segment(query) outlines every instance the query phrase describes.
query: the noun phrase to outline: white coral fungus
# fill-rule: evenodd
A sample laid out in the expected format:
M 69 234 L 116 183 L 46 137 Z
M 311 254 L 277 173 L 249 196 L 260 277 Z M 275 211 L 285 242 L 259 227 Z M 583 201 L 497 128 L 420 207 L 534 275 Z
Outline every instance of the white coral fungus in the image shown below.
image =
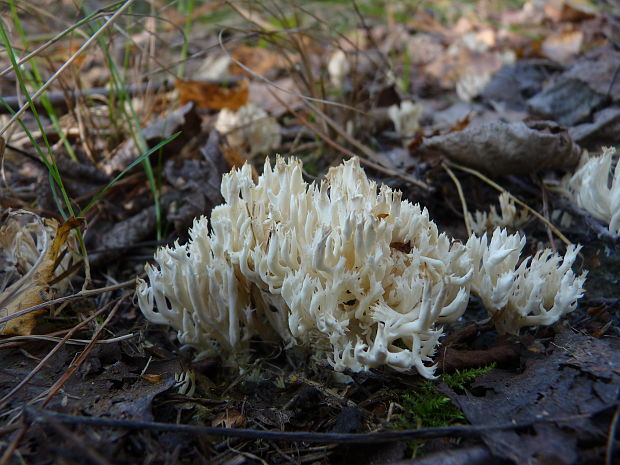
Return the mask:
M 420 122 L 424 109 L 423 104 L 414 104 L 410 101 L 406 100 L 400 103 L 400 105 L 393 105 L 388 108 L 388 115 L 394 125 L 397 134 L 401 137 L 414 137 L 416 133 L 420 128 Z
M 268 116 L 265 110 L 249 102 L 236 111 L 224 109 L 220 112 L 216 121 L 215 126 L 218 132 L 226 135 L 229 145 L 239 150 L 247 151 L 251 155 L 266 153 L 278 147 L 281 141 L 281 129 L 275 118 Z
M 249 164 L 223 177 L 222 188 L 225 203 L 213 210 L 209 235 L 205 217 L 195 221 L 188 244 L 159 249 L 155 257 L 159 267 L 146 266 L 150 286 L 140 280 L 138 291 L 141 310 L 152 322 L 169 324 L 178 330 L 179 341 L 196 347 L 206 354 L 219 346 L 229 354 L 247 349 L 247 341 L 254 335 L 268 338 L 276 334 L 289 343 L 309 345 L 328 351 L 330 363 L 338 370 L 349 368 L 356 372 L 385 364 L 400 371 L 415 368 L 424 376 L 432 376 L 433 368 L 424 363 L 430 361 L 441 333 L 435 323 L 457 319 L 463 312 L 468 300 L 469 273 L 463 246 L 438 233 L 426 210 L 401 199 L 401 194 L 383 185 L 377 194 L 377 184 L 368 180 L 356 159 L 331 170 L 321 184 L 308 185 L 302 180 L 300 161 L 278 159 L 273 169 L 267 162 L 256 186 L 253 181 Z
M 456 93 L 460 100 L 466 102 L 470 102 L 475 98 L 479 96 L 491 80 L 492 74 L 488 72 L 479 73 L 475 73 L 467 73 L 460 77 L 456 84 Z
M 620 163 L 615 156 L 616 150 L 612 148 L 605 148 L 600 156 L 590 157 L 586 155 L 582 157 L 581 165 L 573 175 L 565 179 L 563 184 L 568 194 L 578 206 L 589 212 L 594 217 L 607 223 L 611 233 L 620 235 Z M 615 157 L 616 165 L 612 172 L 612 165 Z
M 508 228 L 514 230 L 521 228 L 529 219 L 529 215 L 527 211 L 523 209 L 518 211 L 512 199 L 508 193 L 502 192 L 499 196 L 500 211 L 499 214 L 495 206 L 491 206 L 489 213 L 485 212 L 477 211 L 472 216 L 468 211 L 469 222 L 474 233 L 480 235 L 487 231 L 496 229 L 497 227 L 504 228 Z
M 350 65 L 345 53 L 343 50 L 337 50 L 332 54 L 327 67 L 331 84 L 338 89 L 342 88 L 346 77 L 350 71 Z
M 574 310 L 577 300 L 582 296 L 585 273 L 579 276 L 575 275 L 571 267 L 580 249 L 578 246 L 569 246 L 563 258 L 549 249 L 537 252 L 533 257 L 527 257 L 519 264 L 520 255 L 526 240 L 517 234 L 509 235 L 506 230 L 496 229 L 488 245 L 486 234 L 480 238 L 473 236 L 469 239 L 466 246 L 468 253 L 472 259 L 474 275 L 471 285 L 472 291 L 479 296 L 490 315 L 498 331 L 502 333 L 518 334 L 520 328 L 527 326 L 548 325 L 555 323 L 561 316 Z
M 289 345 L 304 345 L 325 353 L 334 369 L 360 371 L 384 365 L 400 371 L 414 368 L 425 377 L 432 377 L 435 368 L 429 364 L 443 330 L 437 324 L 458 319 L 466 308 L 473 275 L 482 300 L 506 316 L 499 327 L 514 333 L 521 324 L 548 324 L 574 307 L 584 278 L 575 279 L 570 268 L 576 249 L 571 249 L 561 265 L 559 257 L 546 252 L 515 269 L 522 245 L 517 236 L 495 233 L 490 245 L 475 237 L 465 246 L 439 233 L 426 210 L 401 199 L 401 193 L 369 180 L 355 158 L 331 170 L 320 184 L 307 184 L 302 178 L 300 161 L 278 159 L 273 167 L 267 161 L 256 185 L 249 164 L 224 176 L 221 189 L 225 202 L 212 211 L 210 232 L 205 218 L 196 219 L 187 244 L 163 248 L 156 253 L 157 266 L 146 265 L 149 283 L 138 280 L 139 305 L 147 318 L 156 323 L 167 323 L 177 330 L 179 342 L 198 348 L 200 356 L 218 353 L 234 363 L 247 354 L 249 341 L 255 335 L 264 340 L 282 339 Z M 537 287 L 540 278 L 546 281 L 544 291 Z M 535 310 L 533 300 L 540 298 L 540 308 Z M 524 318 L 511 316 L 513 311 L 522 312 Z

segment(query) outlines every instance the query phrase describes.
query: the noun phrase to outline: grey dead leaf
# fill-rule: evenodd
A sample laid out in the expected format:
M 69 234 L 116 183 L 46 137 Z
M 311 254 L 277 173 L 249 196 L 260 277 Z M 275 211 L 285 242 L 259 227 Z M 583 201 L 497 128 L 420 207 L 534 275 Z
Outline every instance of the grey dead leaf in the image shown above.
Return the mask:
M 605 99 L 605 96 L 592 90 L 588 84 L 580 80 L 560 78 L 553 84 L 548 87 L 528 101 L 528 110 L 532 113 L 548 118 L 552 119 L 563 125 L 571 126 L 587 119 L 595 108 L 599 107 Z
M 617 78 L 617 73 L 620 66 L 620 52 L 615 49 L 611 44 L 594 49 L 580 57 L 576 59 L 563 75 L 568 79 L 576 79 L 587 83 L 590 88 L 596 92 L 605 96 L 609 96 L 614 101 L 620 100 L 620 79 Z
M 620 99 L 620 79 L 617 79 L 617 71 L 620 67 L 620 53 L 609 46 L 603 46 L 595 49 L 572 61 L 565 71 L 557 77 L 539 93 L 528 101 L 528 108 L 532 112 L 554 120 L 561 124 L 571 126 L 588 120 L 593 111 L 599 108 L 609 99 L 616 102 Z
M 166 212 L 168 221 L 173 222 L 177 231 L 186 231 L 195 217 L 206 214 L 215 206 L 223 201 L 219 190 L 222 174 L 228 171 L 229 167 L 219 148 L 220 139 L 217 131 L 212 131 L 204 145 L 199 149 L 204 158 L 200 160 L 167 160 L 163 174 L 174 189 L 161 197 L 162 209 Z M 100 225 L 96 235 L 91 235 L 87 243 L 90 248 L 89 259 L 92 266 L 101 266 L 122 256 L 142 241 L 148 239 L 156 228 L 155 206 L 150 205 L 136 212 L 131 216 L 115 223 L 107 228 Z
M 214 207 L 224 202 L 220 192 L 220 186 L 223 174 L 227 172 L 230 168 L 220 149 L 220 134 L 213 129 L 208 138 L 200 149 L 200 154 L 204 157 L 199 160 L 183 160 L 179 162 L 175 160 L 170 160 L 165 164 L 164 175 L 168 181 L 181 195 L 181 199 L 177 201 L 174 209 L 170 209 L 168 213 L 168 219 L 173 222 L 177 231 L 184 231 L 190 226 L 195 218 L 208 213 Z
M 509 123 L 496 121 L 469 128 L 460 131 L 424 139 L 424 148 L 439 151 L 451 160 L 494 176 L 527 174 L 546 169 L 570 169 L 576 166 L 582 149 L 572 141 L 567 130 L 550 121 L 518 122 Z
M 194 104 L 190 102 L 184 105 L 167 116 L 156 121 L 147 126 L 143 130 L 143 136 L 149 146 L 153 146 L 169 137 L 173 134 L 180 131 L 183 132 L 183 137 L 166 145 L 165 149 L 174 152 L 175 148 L 179 148 L 194 135 L 198 133 L 200 129 L 201 121 Z M 140 153 L 133 138 L 129 138 L 103 168 L 106 174 L 110 175 L 123 170 L 140 155 Z
M 593 121 L 580 124 L 569 129 L 569 133 L 574 141 L 587 147 L 591 145 L 606 145 L 610 146 L 620 144 L 620 108 L 616 107 L 609 107 L 596 112 L 593 117 Z
M 525 422 L 581 415 L 570 422 L 552 422 L 535 424 L 532 431 L 506 431 L 486 433 L 482 438 L 494 455 L 511 460 L 515 463 L 546 464 L 551 457 L 556 465 L 576 463 L 577 455 L 585 452 L 577 449 L 577 443 L 586 439 L 605 444 L 608 429 L 592 418 L 598 411 L 616 406 L 620 383 L 620 361 L 616 355 L 613 341 L 595 338 L 570 331 L 557 334 L 554 340 L 547 348 L 547 354 L 526 353 L 522 359 L 525 369 L 520 373 L 496 369 L 478 379 L 471 387 L 472 393 L 458 394 L 443 385 L 440 390 L 452 398 L 473 425 L 486 425 L 499 424 L 509 419 L 516 422 Z
M 559 66 L 545 60 L 533 59 L 520 61 L 512 65 L 505 66 L 495 74 L 482 93 L 483 100 L 487 102 L 498 103 L 502 104 L 507 108 L 520 111 L 525 110 L 527 99 L 537 94 L 542 90 L 543 84 L 550 75 Z

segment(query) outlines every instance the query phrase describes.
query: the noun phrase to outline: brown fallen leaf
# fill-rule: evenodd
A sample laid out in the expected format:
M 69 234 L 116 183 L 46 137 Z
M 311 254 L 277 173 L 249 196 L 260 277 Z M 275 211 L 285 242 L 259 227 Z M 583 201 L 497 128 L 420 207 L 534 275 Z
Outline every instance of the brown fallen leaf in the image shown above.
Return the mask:
M 552 34 L 545 38 L 541 45 L 541 51 L 546 57 L 558 62 L 564 62 L 570 59 L 579 53 L 583 44 L 584 39 L 584 35 L 582 31 L 576 30 L 574 31 L 564 31 Z
M 239 62 L 257 74 L 264 76 L 273 71 L 284 68 L 288 68 L 292 63 L 299 60 L 295 56 L 291 56 L 288 60 L 280 54 L 263 47 L 253 47 L 245 45 L 240 45 L 233 50 L 231 54 L 233 59 L 237 60 L 231 64 L 230 69 L 231 74 L 236 75 L 252 75 L 236 63 Z
M 160 374 L 142 374 L 141 377 L 142 378 L 151 383 L 158 383 L 161 381 L 162 377 L 162 375 Z
M 211 425 L 213 427 L 224 426 L 222 427 L 230 428 L 241 427 L 245 422 L 245 416 L 240 412 L 236 410 L 232 409 L 227 409 L 226 411 L 219 414 L 212 420 Z
M 0 230 L 0 246 L 5 260 L 14 273 L 22 276 L 0 294 L 0 316 L 4 317 L 12 315 L 24 309 L 43 303 L 47 298 L 49 289 L 53 285 L 59 288 L 66 286 L 67 280 L 58 277 L 71 273 L 78 248 L 76 239 L 71 233 L 72 229 L 81 225 L 81 220 L 71 218 L 60 225 L 53 219 L 44 220 L 31 212 L 23 211 L 10 212 Z M 37 315 L 46 312 L 41 309 L 10 320 L 0 327 L 0 335 L 30 335 L 35 326 Z
M 494 176 L 527 174 L 546 169 L 571 169 L 577 165 L 582 149 L 572 141 L 567 130 L 550 121 L 517 122 L 509 123 L 496 121 L 469 128 L 460 131 L 424 139 L 424 148 L 441 152 L 451 160 Z
M 247 80 L 243 80 L 233 87 L 225 87 L 219 84 L 201 81 L 176 79 L 175 83 L 175 87 L 179 95 L 180 102 L 184 105 L 189 102 L 194 102 L 199 108 L 207 110 L 217 110 L 228 109 L 236 111 L 247 103 L 249 94 L 249 84 Z

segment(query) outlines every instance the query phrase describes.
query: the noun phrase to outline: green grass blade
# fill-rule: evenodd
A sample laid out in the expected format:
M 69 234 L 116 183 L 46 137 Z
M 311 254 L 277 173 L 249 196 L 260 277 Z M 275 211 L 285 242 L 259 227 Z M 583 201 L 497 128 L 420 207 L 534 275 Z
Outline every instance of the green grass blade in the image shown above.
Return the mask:
M 82 216 L 85 213 L 117 182 L 130 170 L 138 164 L 148 161 L 149 156 L 180 135 L 180 132 L 177 132 L 147 151 L 135 160 L 112 180 L 109 184 L 105 187 L 96 195 L 91 200 L 80 212 L 78 216 Z

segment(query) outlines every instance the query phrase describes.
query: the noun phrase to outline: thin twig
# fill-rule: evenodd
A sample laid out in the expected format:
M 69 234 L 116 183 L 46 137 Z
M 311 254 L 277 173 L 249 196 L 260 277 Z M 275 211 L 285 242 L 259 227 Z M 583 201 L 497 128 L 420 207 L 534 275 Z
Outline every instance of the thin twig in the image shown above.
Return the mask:
M 83 19 L 60 32 L 37 48 L 21 58 L 16 62 L 18 66 L 22 65 L 38 54 L 57 42 L 74 30 L 79 28 L 81 24 L 86 18 Z M 88 20 L 93 20 L 103 16 L 108 16 L 113 7 L 121 3 L 120 1 L 107 6 L 99 10 L 92 15 Z M 10 65 L 0 71 L 0 78 L 12 70 L 12 66 Z
M 39 97 L 73 62 L 80 55 L 109 27 L 114 23 L 135 0 L 127 0 L 124 5 L 119 8 L 89 39 L 85 41 L 83 45 L 65 62 L 61 65 L 35 93 L 30 96 L 30 101 L 33 101 Z M 24 112 L 29 106 L 29 102 L 26 102 L 9 120 L 0 130 L 0 136 L 2 136 L 7 130 Z
M 620 421 L 620 407 L 617 407 L 611 422 L 607 440 L 606 452 L 605 461 L 605 465 L 613 465 L 613 452 L 615 439 L 618 428 L 618 425 Z
M 292 109 L 285 101 L 279 98 L 276 94 L 272 92 L 271 95 L 275 98 L 302 124 L 328 144 L 348 157 L 357 157 L 357 154 L 349 150 L 335 141 Z M 364 158 L 359 158 L 361 163 L 371 168 L 388 175 L 398 177 L 427 191 L 432 191 L 432 187 L 419 180 L 398 171 L 387 168 L 372 161 Z
M 212 427 L 182 424 L 171 424 L 155 422 L 120 420 L 98 417 L 75 416 L 27 406 L 25 410 L 26 417 L 34 421 L 44 421 L 48 419 L 53 419 L 66 424 L 79 424 L 91 426 L 129 430 L 142 430 L 184 433 L 195 435 L 212 435 L 237 438 L 271 440 L 291 442 L 354 444 L 380 443 L 416 439 L 425 439 L 449 437 L 477 437 L 490 432 L 531 428 L 533 424 L 546 423 L 557 423 L 573 422 L 579 419 L 588 418 L 594 413 L 555 418 L 536 419 L 531 421 L 516 423 L 508 423 L 496 425 L 469 425 L 446 427 L 425 428 L 409 430 L 360 433 L 284 432 Z
M 301 94 L 301 93 L 286 89 L 278 85 L 264 76 L 251 69 L 232 56 L 224 46 L 223 38 L 224 29 L 222 29 L 218 36 L 219 45 L 222 51 L 226 54 L 228 58 L 247 72 L 258 79 L 268 84 L 272 87 L 287 94 L 293 95 L 305 101 L 311 101 L 343 108 L 354 111 L 365 116 L 370 117 L 371 115 L 367 112 L 346 104 L 331 100 L 315 98 Z M 285 30 L 279 32 L 287 32 Z
M 513 195 L 508 191 L 478 171 L 445 159 L 444 163 L 448 166 L 455 168 L 473 175 L 477 177 L 495 189 L 502 193 L 506 193 L 512 200 L 523 208 L 524 208 L 537 218 L 544 224 L 548 226 L 567 246 L 573 243 L 557 229 L 553 224 L 537 211 Z
M 72 295 L 62 297 L 50 300 L 42 303 L 19 311 L 7 316 L 0 318 L 0 324 L 28 313 L 36 311 L 50 306 L 68 301 L 100 294 L 107 292 L 125 288 L 132 287 L 135 285 L 135 280 L 132 279 L 115 285 L 108 286 L 103 288 L 88 290 L 84 290 Z
M 65 344 L 70 345 L 85 345 L 90 343 L 90 340 L 80 339 L 66 339 L 58 337 L 39 335 L 26 335 L 22 336 L 13 336 L 6 339 L 2 339 L 0 342 L 0 347 L 6 343 L 18 341 L 35 340 L 39 341 L 56 342 L 64 341 Z M 97 341 L 96 344 L 111 344 L 135 337 L 137 335 L 131 333 L 120 336 Z
M 461 203 L 467 235 L 470 236 L 472 235 L 472 230 L 471 225 L 469 219 L 469 212 L 466 200 L 463 192 L 462 187 L 460 182 L 452 170 L 444 163 L 442 163 L 442 167 L 448 174 L 456 186 L 457 190 Z
M 94 313 L 91 316 L 79 323 L 71 329 L 45 357 L 31 370 L 29 374 L 0 400 L 0 410 L 4 407 L 11 397 L 24 387 L 40 370 L 48 361 L 69 339 L 72 335 L 91 321 L 109 308 L 112 303 L 110 303 Z
M 540 184 L 542 201 L 543 203 L 543 216 L 549 220 L 550 215 L 549 210 L 548 193 L 546 188 L 542 180 L 538 179 Z M 546 230 L 551 247 L 554 252 L 557 252 L 557 247 L 555 243 L 551 229 L 546 225 Z
M 93 336 L 90 342 L 81 353 L 77 359 L 71 363 L 69 367 L 61 377 L 50 389 L 42 404 L 42 407 L 46 407 L 49 402 L 53 397 L 80 366 L 89 355 L 106 326 L 115 315 L 124 299 L 130 295 L 127 292 L 125 295 L 121 296 L 104 321 Z
M 115 95 L 119 92 L 115 89 L 99 87 L 83 90 L 69 90 L 66 92 L 57 91 L 48 93 L 48 98 L 53 107 L 66 104 L 68 100 L 72 101 L 81 98 L 99 96 L 106 98 L 111 95 Z M 174 87 L 171 81 L 162 81 L 162 82 L 152 83 L 152 82 L 137 84 L 130 84 L 126 86 L 126 91 L 129 96 L 139 95 L 148 89 L 156 92 L 161 89 L 170 90 Z M 9 113 L 7 106 L 15 111 L 19 104 L 18 96 L 8 96 L 4 98 L 6 105 L 0 106 L 0 114 L 5 113 Z M 225 82 L 230 82 L 230 79 Z
M 20 430 L 16 433 L 11 442 L 0 459 L 0 465 L 7 465 L 11 459 L 17 447 L 29 429 L 28 424 L 23 424 Z
M 277 32 L 277 28 L 268 22 L 259 17 L 255 12 L 251 12 L 244 8 L 236 4 L 237 2 L 226 1 L 225 3 L 232 8 L 241 16 L 246 20 L 256 25 L 262 29 L 268 32 Z

